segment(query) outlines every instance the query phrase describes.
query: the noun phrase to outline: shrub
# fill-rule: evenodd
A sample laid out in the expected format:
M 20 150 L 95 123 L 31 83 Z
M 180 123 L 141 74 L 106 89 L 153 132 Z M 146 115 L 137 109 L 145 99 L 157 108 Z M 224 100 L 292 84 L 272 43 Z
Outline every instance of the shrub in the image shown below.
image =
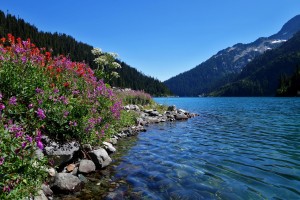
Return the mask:
M 83 143 L 97 144 L 114 132 L 113 128 L 119 119 L 122 103 L 109 86 L 95 77 L 93 70 L 84 63 L 73 62 L 63 55 L 52 57 L 50 52 L 43 48 L 38 48 L 28 40 L 16 39 L 9 33 L 7 38 L 1 38 L 0 43 L 0 145 L 0 176 L 1 198 L 12 198 L 19 199 L 34 192 L 41 181 L 44 173 L 41 167 L 45 161 L 37 159 L 34 152 L 38 148 L 42 149 L 43 145 L 41 139 L 43 134 L 59 140 L 70 140 L 75 139 Z M 18 193 L 19 197 L 12 197 Z

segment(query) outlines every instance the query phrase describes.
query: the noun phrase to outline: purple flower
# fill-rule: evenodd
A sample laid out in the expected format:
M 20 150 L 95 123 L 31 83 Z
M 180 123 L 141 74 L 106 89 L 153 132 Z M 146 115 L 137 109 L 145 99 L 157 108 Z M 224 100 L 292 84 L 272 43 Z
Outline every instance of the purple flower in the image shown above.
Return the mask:
M 16 138 L 20 137 L 25 133 L 22 131 L 18 131 L 15 136 Z
M 22 145 L 22 149 L 24 149 L 26 147 L 27 143 L 28 142 L 23 142 Z
M 3 96 L 1 92 L 0 95 L 0 100 L 2 100 Z
M 14 96 L 9 99 L 9 104 L 12 105 L 17 105 L 17 98 Z
M 43 109 L 39 108 L 38 108 L 37 112 L 36 110 L 37 116 L 38 116 L 40 120 L 42 120 L 46 118 L 46 116 Z
M 64 113 L 64 118 L 66 118 L 69 114 L 68 110 L 67 112 L 66 110 Z
M 56 93 L 54 94 L 59 93 L 59 89 L 55 88 L 53 91 L 53 93 Z
M 5 105 L 1 103 L 0 104 L 0 111 L 5 109 Z
M 27 59 L 27 57 L 26 56 L 22 56 L 21 59 L 22 63 L 26 63 Z
M 43 100 L 38 99 L 38 104 L 42 104 L 43 102 Z
M 33 139 L 31 139 L 33 138 L 27 135 L 26 137 L 26 141 L 27 140 L 31 143 Z
M 32 103 L 28 105 L 29 110 L 30 109 L 33 108 L 33 104 Z
M 4 162 L 5 158 L 3 157 L 1 157 L 0 160 L 0 164 L 1 166 Z
M 38 88 L 35 89 L 36 93 L 41 94 L 43 94 L 44 91 L 42 89 Z
M 39 140 L 37 142 L 37 147 L 42 150 L 43 150 L 44 146 L 42 142 Z
M 12 189 L 8 186 L 4 186 L 3 188 L 3 192 L 10 192 L 11 190 Z

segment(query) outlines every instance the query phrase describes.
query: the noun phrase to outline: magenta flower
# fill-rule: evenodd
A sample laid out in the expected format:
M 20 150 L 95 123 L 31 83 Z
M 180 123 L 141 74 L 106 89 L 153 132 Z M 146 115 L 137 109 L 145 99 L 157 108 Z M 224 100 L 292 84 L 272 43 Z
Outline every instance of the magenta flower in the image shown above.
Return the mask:
M 32 103 L 28 105 L 29 110 L 30 109 L 33 108 L 33 104 Z
M 31 143 L 33 139 L 31 139 L 33 138 L 27 135 L 26 137 L 26 141 L 27 140 Z
M 38 88 L 35 89 L 36 93 L 41 94 L 43 94 L 44 91 L 42 89 Z
M 12 105 L 17 105 L 17 98 L 14 96 L 9 99 L 9 104 Z
M 37 147 L 42 150 L 43 150 L 44 146 L 42 142 L 39 140 L 37 142 Z
M 2 100 L 3 96 L 1 92 L 0 95 L 0 100 Z
M 6 158 L 2 157 L 0 159 L 0 165 L 2 165 L 4 163 L 5 159 Z
M 66 110 L 63 115 L 65 115 L 62 117 L 66 118 L 69 114 L 68 110 L 67 112 Z
M 0 111 L 5 109 L 5 105 L 1 103 L 0 104 Z
M 42 120 L 46 118 L 46 116 L 43 109 L 39 108 L 38 108 L 37 112 L 36 110 L 37 116 L 38 116 L 40 120 Z
M 22 149 L 24 149 L 26 147 L 27 143 L 28 142 L 23 142 L 22 145 Z

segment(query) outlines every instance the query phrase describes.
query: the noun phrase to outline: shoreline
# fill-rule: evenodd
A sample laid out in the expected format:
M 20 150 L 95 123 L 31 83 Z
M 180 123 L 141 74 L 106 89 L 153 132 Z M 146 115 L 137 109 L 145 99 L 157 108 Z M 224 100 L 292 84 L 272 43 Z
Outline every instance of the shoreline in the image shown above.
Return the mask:
M 119 153 L 118 149 L 123 148 L 119 145 L 126 140 L 131 140 L 141 132 L 146 132 L 146 127 L 152 124 L 156 124 L 160 123 L 186 120 L 199 115 L 180 109 L 178 109 L 174 106 L 169 106 L 167 110 L 163 114 L 154 109 L 143 109 L 136 105 L 127 105 L 122 108 L 128 112 L 135 112 L 137 115 L 135 126 L 124 128 L 118 133 L 113 136 L 108 140 L 102 143 L 102 145 L 93 147 L 88 144 L 80 146 L 76 141 L 70 142 L 63 144 L 58 144 L 48 139 L 47 137 L 43 138 L 46 143 L 45 151 L 45 155 L 51 159 L 59 168 L 48 168 L 49 178 L 49 182 L 42 185 L 42 189 L 34 199 L 40 199 L 44 200 L 49 199 L 83 199 L 80 197 L 84 196 L 84 199 L 96 197 L 90 196 L 91 192 L 97 189 L 97 194 L 101 191 L 101 198 L 114 199 L 117 194 L 112 191 L 124 183 L 116 183 L 111 180 L 111 174 L 116 163 L 112 161 L 111 157 L 113 157 Z M 124 150 L 120 152 L 121 156 L 124 154 Z

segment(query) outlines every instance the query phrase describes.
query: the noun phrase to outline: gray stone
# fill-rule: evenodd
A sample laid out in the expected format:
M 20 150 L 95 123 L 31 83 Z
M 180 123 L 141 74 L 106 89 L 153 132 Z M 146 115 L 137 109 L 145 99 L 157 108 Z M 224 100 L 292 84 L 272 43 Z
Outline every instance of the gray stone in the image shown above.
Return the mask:
M 110 142 L 114 145 L 116 145 L 118 140 L 116 139 L 118 138 L 110 138 Z
M 88 180 L 84 175 L 80 174 L 79 173 L 78 177 L 81 182 L 86 183 L 88 182 Z
M 103 144 L 108 153 L 112 153 L 116 152 L 116 149 L 111 143 L 107 142 L 103 142 Z
M 86 151 L 91 151 L 92 150 L 92 146 L 89 144 L 84 144 L 83 146 L 82 144 L 82 149 Z
M 48 200 L 48 199 L 44 193 L 43 190 L 39 190 L 37 196 L 34 197 L 34 200 Z
M 82 185 L 81 186 L 81 182 L 79 178 L 69 173 L 58 173 L 55 178 L 55 180 L 52 188 L 53 190 L 57 190 L 63 192 L 76 192 L 80 190 Z
M 73 171 L 70 173 L 75 176 L 76 176 L 78 172 L 79 168 L 77 167 L 75 167 Z
M 188 118 L 188 116 L 182 113 L 178 114 L 175 116 L 176 121 L 177 120 L 187 120 Z
M 89 160 L 88 160 L 84 159 L 86 160 L 81 160 L 79 166 L 79 172 L 84 173 L 88 173 L 92 172 L 96 170 L 96 167 L 93 161 Z
M 76 152 L 79 151 L 79 143 L 75 142 L 70 142 L 60 145 L 54 142 L 50 142 L 49 146 L 46 146 L 45 148 L 45 152 L 49 159 L 53 159 L 55 167 L 56 166 L 58 166 L 62 164 L 71 160 Z
M 52 196 L 53 195 L 53 191 L 50 189 L 49 185 L 42 184 L 42 188 L 43 192 L 46 196 Z
M 109 156 L 105 149 L 101 148 L 94 150 L 90 152 L 89 153 L 90 156 L 95 164 L 97 168 L 103 168 L 109 165 L 112 161 L 112 160 Z
M 177 112 L 180 113 L 188 114 L 188 112 L 182 109 L 178 109 Z
M 39 160 L 42 160 L 44 157 L 43 151 L 42 150 L 38 148 L 38 149 L 35 150 L 35 154 Z

